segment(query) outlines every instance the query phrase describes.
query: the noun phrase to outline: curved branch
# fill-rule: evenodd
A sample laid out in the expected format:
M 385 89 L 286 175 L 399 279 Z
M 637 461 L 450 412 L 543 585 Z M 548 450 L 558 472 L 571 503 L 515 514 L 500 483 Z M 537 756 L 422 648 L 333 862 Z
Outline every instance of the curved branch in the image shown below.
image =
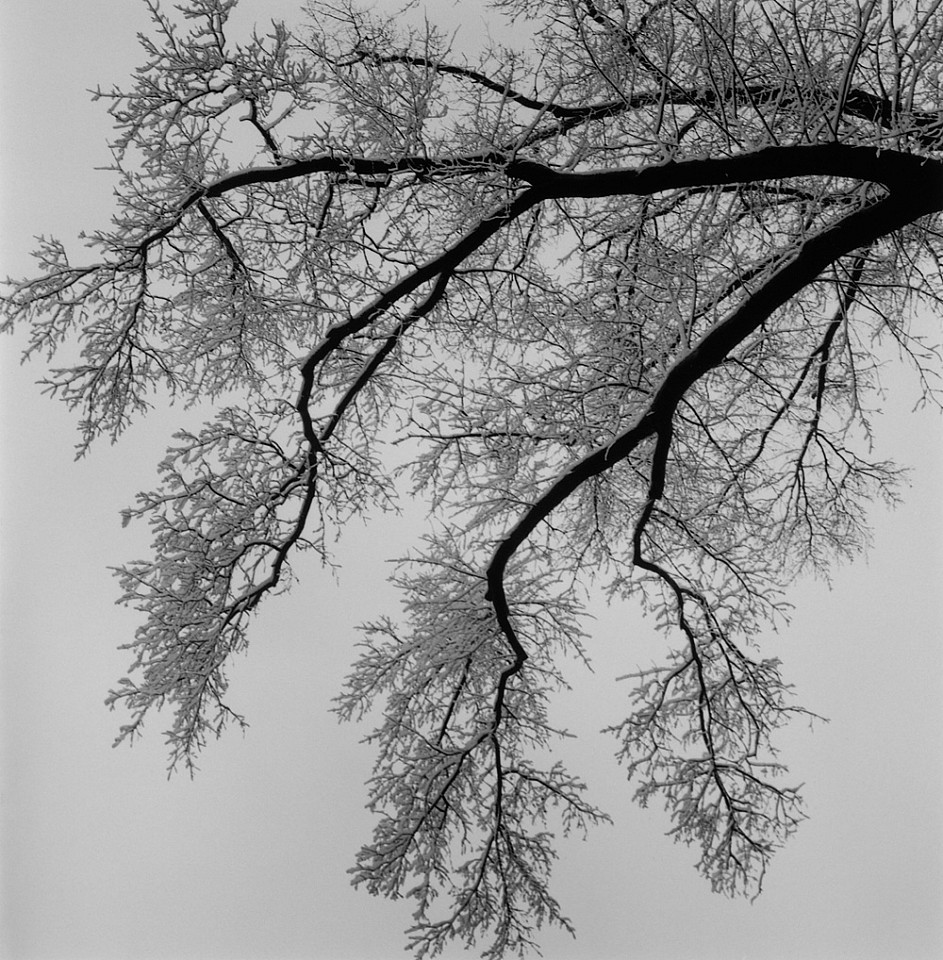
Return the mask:
M 423 284 L 445 274 L 450 275 L 461 262 L 477 250 L 504 226 L 516 219 L 543 199 L 543 190 L 531 189 L 518 194 L 513 200 L 498 207 L 446 251 L 404 277 L 347 320 L 330 328 L 318 346 L 314 348 L 301 364 L 302 385 L 296 405 L 303 422 L 305 435 L 313 452 L 321 450 L 321 443 L 315 432 L 308 409 L 314 386 L 314 373 L 322 362 L 349 336 L 362 330 Z M 434 302 L 425 307 L 424 313 L 433 306 Z
M 509 561 L 538 525 L 583 484 L 628 457 L 646 438 L 666 432 L 677 404 L 694 383 L 720 363 L 778 309 L 837 260 L 943 207 L 943 178 L 931 175 L 941 164 L 905 163 L 905 155 L 876 156 L 874 151 L 828 145 L 820 148 L 777 148 L 733 161 L 695 161 L 649 170 L 594 174 L 547 174 L 546 179 L 533 177 L 555 195 L 567 184 L 573 184 L 575 196 L 600 196 L 607 185 L 615 192 L 638 193 L 654 190 L 656 184 L 686 179 L 698 169 L 726 179 L 753 170 L 773 176 L 772 157 L 779 155 L 786 161 L 775 173 L 780 176 L 799 175 L 793 171 L 811 172 L 809 160 L 814 156 L 834 173 L 843 159 L 855 169 L 869 156 L 872 166 L 867 180 L 900 185 L 898 163 L 921 173 L 922 188 L 911 179 L 907 189 L 892 190 L 886 198 L 846 217 L 805 242 L 794 256 L 727 317 L 714 324 L 701 339 L 668 370 L 645 410 L 616 438 L 576 462 L 526 511 L 497 547 L 487 570 L 488 594 L 515 658 L 515 672 L 527 658 L 511 626 L 503 579 Z
M 530 97 L 512 88 L 508 82 L 501 82 L 471 68 L 436 61 L 426 57 L 403 54 L 384 55 L 372 51 L 368 52 L 361 51 L 364 56 L 377 63 L 402 63 L 407 65 L 424 67 L 440 74 L 456 76 L 467 80 L 500 94 L 504 99 L 515 102 L 526 108 L 543 112 L 562 119 L 587 117 L 601 110 L 624 107 L 623 101 L 615 101 L 604 105 L 584 107 L 569 107 Z

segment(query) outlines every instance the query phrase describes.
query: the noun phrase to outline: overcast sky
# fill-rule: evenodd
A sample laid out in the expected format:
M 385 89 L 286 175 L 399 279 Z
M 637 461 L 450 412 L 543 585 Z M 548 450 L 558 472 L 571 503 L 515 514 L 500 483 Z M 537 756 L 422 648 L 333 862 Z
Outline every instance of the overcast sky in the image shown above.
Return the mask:
M 181 412 L 160 412 L 115 447 L 97 446 L 83 462 L 73 462 L 74 424 L 63 406 L 40 396 L 41 365 L 17 366 L 21 337 L 3 339 L 0 475 L 2 498 L 2 798 L 2 956 L 11 960 L 39 958 L 376 960 L 399 955 L 410 907 L 352 891 L 345 872 L 372 825 L 362 803 L 371 757 L 355 727 L 338 727 L 327 708 L 353 654 L 354 624 L 386 603 L 384 554 L 396 554 L 397 525 L 353 530 L 340 555 L 348 564 L 337 584 L 317 568 L 299 567 L 302 581 L 290 595 L 267 603 L 252 628 L 250 650 L 232 672 L 231 699 L 252 724 L 245 736 L 233 732 L 207 750 L 199 777 L 167 779 L 159 725 L 152 721 L 143 744 L 111 749 L 120 717 L 102 707 L 107 689 L 127 668 L 128 655 L 116 649 L 136 628 L 136 614 L 114 605 L 118 587 L 106 567 L 146 553 L 146 529 L 121 529 L 117 511 L 146 486 Z M 582 736 L 566 753 L 616 823 L 563 847 L 554 891 L 577 927 L 578 938 L 548 932 L 543 941 L 546 957 L 638 960 L 938 958 L 943 955 L 943 604 L 943 450 L 940 415 L 912 412 L 916 387 L 893 367 L 885 378 L 887 415 L 876 425 L 876 451 L 913 468 L 911 488 L 899 510 L 874 509 L 875 542 L 869 560 L 837 571 L 831 593 L 821 582 L 796 585 L 791 627 L 763 640 L 763 653 L 780 655 L 804 705 L 832 718 L 828 726 L 792 729 L 780 742 L 797 781 L 805 781 L 811 819 L 772 864 L 763 896 L 754 904 L 717 898 L 693 871 L 694 853 L 663 836 L 667 821 L 659 811 L 636 808 L 599 727 L 619 719 L 626 691 L 612 679 L 655 657 L 662 640 L 633 610 L 602 610 L 590 647 L 597 673 L 577 676 L 561 714 Z M 111 200 L 107 147 L 108 119 L 85 89 L 123 81 L 138 59 L 134 33 L 147 25 L 142 4 L 129 0 L 4 0 L 0 8 L 0 212 L 0 275 L 27 273 L 33 234 L 55 234 L 65 241 L 108 220 Z M 294 15 L 294 0 L 242 0 L 244 16 Z

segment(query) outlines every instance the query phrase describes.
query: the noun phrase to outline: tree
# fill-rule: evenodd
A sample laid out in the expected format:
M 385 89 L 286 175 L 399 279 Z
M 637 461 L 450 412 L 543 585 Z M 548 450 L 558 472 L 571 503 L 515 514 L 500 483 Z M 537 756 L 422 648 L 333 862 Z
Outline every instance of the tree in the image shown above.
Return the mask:
M 943 114 L 939 106 L 939 3 L 691 3 L 495 2 L 491 14 L 510 44 L 477 51 L 427 25 L 410 27 L 351 7 L 315 3 L 303 30 L 278 25 L 241 43 L 226 35 L 234 0 L 189 0 L 178 23 L 152 2 L 146 63 L 130 91 L 101 91 L 117 124 L 118 212 L 111 227 L 87 238 L 97 258 L 75 267 L 58 241 L 43 241 L 38 276 L 15 285 L 4 302 L 8 324 L 31 326 L 31 353 L 65 356 L 48 387 L 81 413 L 81 454 L 101 434 L 114 438 L 160 394 L 218 403 L 218 416 L 198 431 L 181 432 L 160 466 L 161 485 L 124 514 L 152 523 L 155 555 L 119 570 L 125 599 L 144 613 L 130 674 L 108 698 L 132 712 L 118 740 L 134 740 L 152 707 L 172 707 L 171 765 L 190 768 L 207 739 L 241 717 L 227 704 L 226 662 L 246 645 L 251 611 L 290 582 L 292 555 L 307 548 L 330 562 L 329 542 L 349 518 L 421 493 L 430 521 L 399 567 L 404 613 L 365 625 L 363 648 L 336 706 L 344 719 L 373 713 L 378 757 L 369 796 L 378 824 L 353 873 L 372 892 L 416 898 L 412 943 L 420 955 L 489 933 L 488 956 L 524 950 L 544 920 L 569 925 L 548 888 L 555 824 L 580 831 L 605 817 L 551 752 L 557 739 L 549 701 L 582 651 L 586 593 L 641 599 L 674 646 L 663 664 L 637 674 L 634 713 L 611 729 L 641 804 L 660 799 L 672 813 L 675 837 L 700 846 L 699 868 L 717 890 L 759 892 L 769 858 L 803 818 L 798 789 L 784 785 L 771 734 L 797 713 L 777 661 L 755 657 L 750 638 L 784 614 L 783 592 L 799 570 L 855 554 L 868 540 L 863 509 L 871 496 L 895 497 L 896 468 L 866 453 L 880 342 L 891 342 L 919 373 L 929 402 L 938 356 L 910 325 L 914 309 L 938 307 Z

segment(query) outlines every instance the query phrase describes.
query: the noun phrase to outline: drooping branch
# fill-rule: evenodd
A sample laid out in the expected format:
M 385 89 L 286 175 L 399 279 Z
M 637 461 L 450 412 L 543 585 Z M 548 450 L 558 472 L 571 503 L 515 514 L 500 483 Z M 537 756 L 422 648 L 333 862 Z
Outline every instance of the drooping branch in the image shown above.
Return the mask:
M 540 523 L 581 486 L 626 458 L 651 436 L 664 436 L 680 400 L 696 381 L 718 366 L 779 308 L 841 258 L 943 207 L 943 180 L 938 163 L 910 163 L 907 156 L 894 157 L 886 170 L 872 151 L 838 150 L 828 147 L 784 150 L 784 175 L 800 175 L 794 171 L 809 172 L 809 160 L 814 158 L 834 174 L 837 159 L 849 161 L 844 174 L 850 176 L 849 167 L 861 169 L 867 153 L 872 165 L 869 177 L 893 188 L 886 198 L 851 214 L 807 240 L 789 261 L 777 270 L 732 313 L 712 326 L 705 335 L 673 364 L 641 413 L 627 429 L 571 466 L 525 512 L 497 546 L 487 569 L 488 593 L 509 643 L 517 669 L 526 657 L 509 621 L 503 579 L 510 559 Z M 609 174 L 532 174 L 530 178 L 555 195 L 571 183 L 578 196 L 599 196 L 605 186 L 630 192 L 642 191 L 674 172 L 658 169 Z M 760 159 L 751 157 L 730 165 L 708 161 L 692 162 L 692 166 L 721 175 L 722 184 L 753 169 L 768 177 L 774 167 L 772 157 L 780 152 L 773 148 Z M 912 176 L 919 172 L 925 189 L 913 190 L 913 179 L 902 189 L 898 165 L 909 167 Z M 683 180 L 694 171 L 681 171 Z

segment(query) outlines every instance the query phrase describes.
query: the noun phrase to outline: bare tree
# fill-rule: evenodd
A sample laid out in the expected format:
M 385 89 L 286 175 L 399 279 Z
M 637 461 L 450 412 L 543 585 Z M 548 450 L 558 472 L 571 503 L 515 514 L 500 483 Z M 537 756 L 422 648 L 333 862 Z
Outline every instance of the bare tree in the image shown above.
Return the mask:
M 115 118 L 119 209 L 110 227 L 87 237 L 96 259 L 76 267 L 57 240 L 43 242 L 38 276 L 13 285 L 3 304 L 7 326 L 30 325 L 32 353 L 64 357 L 47 386 L 81 415 L 81 453 L 101 434 L 114 438 L 159 395 L 215 402 L 220 412 L 198 432 L 180 432 L 160 467 L 161 484 L 124 513 L 152 524 L 154 555 L 119 570 L 125 600 L 143 613 L 130 673 L 108 699 L 132 713 L 118 740 L 134 739 L 152 707 L 172 708 L 171 767 L 188 766 L 209 737 L 242 718 L 226 704 L 226 661 L 246 645 L 250 615 L 265 596 L 287 586 L 294 552 L 309 549 L 329 560 L 329 541 L 349 518 L 421 494 L 430 520 L 399 566 L 403 615 L 370 622 L 336 711 L 344 718 L 379 716 L 370 800 L 378 826 L 358 857 L 353 880 L 373 892 L 416 899 L 410 942 L 421 957 L 453 939 L 490 936 L 486 957 L 524 951 L 544 920 L 570 926 L 548 888 L 555 824 L 578 831 L 606 817 L 552 753 L 558 736 L 547 706 L 582 650 L 584 604 L 590 592 L 641 600 L 674 645 L 662 664 L 636 674 L 633 714 L 611 728 L 640 803 L 665 802 L 677 837 L 700 847 L 699 869 L 719 892 L 759 892 L 769 858 L 803 818 L 798 789 L 784 784 L 771 734 L 797 712 L 776 660 L 758 658 L 751 640 L 783 611 L 783 591 L 800 571 L 858 552 L 868 539 L 863 511 L 872 497 L 894 498 L 896 467 L 867 456 L 879 344 L 890 342 L 919 375 L 928 402 L 940 358 L 910 327 L 913 311 L 939 309 L 943 167 L 943 6 L 939 1 L 667 0 L 493 0 L 489 17 L 507 44 L 478 49 L 436 29 L 320 1 L 299 30 L 278 24 L 239 43 L 226 34 L 235 0 L 186 0 L 177 20 L 146 0 L 154 25 L 131 90 L 97 91 Z

